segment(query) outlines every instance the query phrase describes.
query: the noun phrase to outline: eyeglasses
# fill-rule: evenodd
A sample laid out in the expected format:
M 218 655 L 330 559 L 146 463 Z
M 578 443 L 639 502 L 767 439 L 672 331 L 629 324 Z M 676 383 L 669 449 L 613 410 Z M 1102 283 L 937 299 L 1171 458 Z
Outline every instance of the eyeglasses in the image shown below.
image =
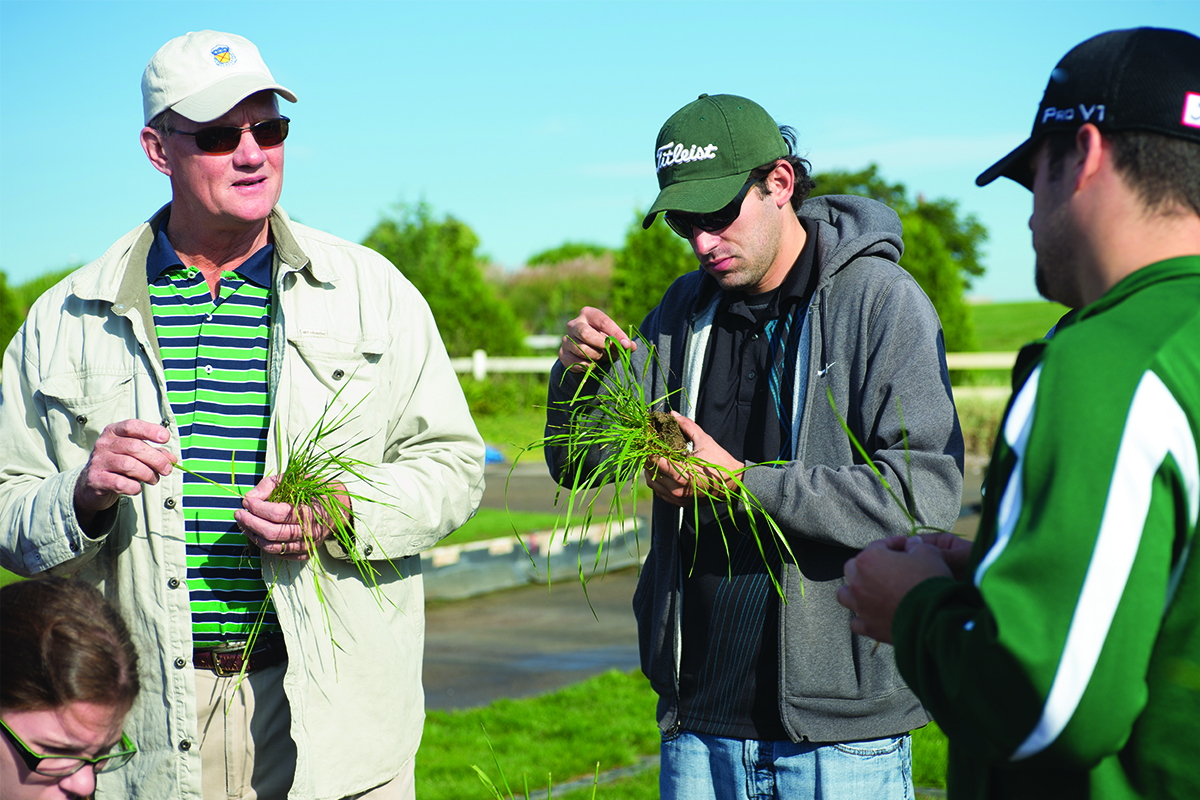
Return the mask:
M 204 152 L 214 154 L 223 154 L 232 152 L 238 148 L 243 132 L 250 131 L 258 145 L 262 148 L 278 146 L 287 138 L 290 118 L 282 116 L 275 119 L 265 120 L 247 127 L 220 126 L 205 128 L 192 132 L 171 129 L 170 132 L 194 137 L 197 147 Z
M 7 724 L 0 720 L 0 725 L 6 738 L 15 745 L 20 756 L 28 769 L 39 774 L 52 777 L 66 777 L 74 774 L 87 765 L 92 765 L 96 773 L 110 772 L 128 764 L 137 752 L 137 748 L 123 732 L 120 744 L 120 750 L 93 758 L 59 755 L 43 755 L 35 753 L 11 730 Z
M 763 178 L 748 180 L 730 203 L 717 211 L 701 214 L 678 211 L 667 211 L 664 215 L 664 219 L 674 232 L 686 239 L 692 239 L 693 229 L 697 228 L 709 233 L 721 230 L 734 222 L 740 214 L 742 203 L 750 188 L 761 182 Z

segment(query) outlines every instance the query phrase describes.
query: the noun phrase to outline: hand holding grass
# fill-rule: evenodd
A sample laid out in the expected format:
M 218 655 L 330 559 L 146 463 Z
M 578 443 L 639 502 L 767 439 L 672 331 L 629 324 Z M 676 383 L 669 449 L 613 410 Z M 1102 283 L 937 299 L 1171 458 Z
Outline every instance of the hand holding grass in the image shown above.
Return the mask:
M 852 632 L 887 643 L 892 641 L 891 629 L 895 611 L 904 596 L 918 584 L 931 577 L 954 577 L 946 556 L 957 558 L 960 547 L 950 547 L 948 541 L 939 546 L 939 535 L 933 535 L 934 543 L 924 536 L 895 536 L 873 542 L 844 564 L 846 583 L 837 590 L 837 601 L 856 615 L 849 621 Z
M 314 504 L 299 507 L 287 502 L 272 502 L 270 498 L 280 480 L 279 475 L 269 475 L 243 497 L 242 509 L 235 511 L 235 519 L 251 543 L 257 546 L 264 552 L 290 561 L 305 561 L 316 548 L 334 533 L 335 524 L 329 518 L 329 511 L 324 505 Z M 352 524 L 350 496 L 335 490 L 342 488 L 341 484 L 337 484 L 332 498 L 344 511 L 344 524 Z
M 943 531 L 934 533 L 917 534 L 917 538 L 925 543 L 937 548 L 956 580 L 966 580 L 968 573 L 970 552 L 973 546 L 971 542 L 950 532 Z M 897 544 L 909 537 L 898 536 L 884 540 L 894 549 L 903 549 L 903 544 Z
M 582 372 L 593 363 L 604 364 L 612 360 L 609 350 L 614 344 L 613 340 L 627 351 L 632 352 L 637 346 L 621 328 L 601 310 L 585 306 L 578 316 L 567 323 L 567 331 L 559 351 L 559 360 L 569 370 L 577 373 Z
M 673 410 L 670 415 L 676 420 L 683 435 L 692 445 L 691 454 L 698 461 L 690 461 L 685 465 L 661 456 L 654 458 L 646 465 L 646 483 L 660 499 L 677 506 L 684 507 L 693 504 L 697 496 L 709 499 L 726 500 L 735 488 L 733 477 L 745 469 L 745 465 L 733 457 L 696 423 Z

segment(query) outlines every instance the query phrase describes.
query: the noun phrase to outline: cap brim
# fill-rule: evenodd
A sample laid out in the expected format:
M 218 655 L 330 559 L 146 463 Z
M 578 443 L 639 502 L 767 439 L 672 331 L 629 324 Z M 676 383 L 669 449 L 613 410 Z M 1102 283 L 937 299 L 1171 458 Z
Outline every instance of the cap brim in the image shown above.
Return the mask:
M 293 103 L 298 102 L 295 94 L 281 85 L 265 80 L 258 73 L 232 76 L 190 96 L 172 106 L 175 111 L 193 122 L 202 123 L 212 121 L 225 114 L 247 97 L 262 91 L 273 91 L 286 100 Z
M 1034 152 L 1035 142 L 1031 137 L 978 176 L 975 181 L 978 187 L 986 186 L 999 177 L 1006 177 L 1018 183 L 1032 191 L 1033 173 L 1030 164 Z
M 721 209 L 735 197 L 747 180 L 750 172 L 718 178 L 679 181 L 662 189 L 643 220 L 643 229 L 649 228 L 658 213 L 664 211 L 680 211 L 700 214 L 709 213 Z

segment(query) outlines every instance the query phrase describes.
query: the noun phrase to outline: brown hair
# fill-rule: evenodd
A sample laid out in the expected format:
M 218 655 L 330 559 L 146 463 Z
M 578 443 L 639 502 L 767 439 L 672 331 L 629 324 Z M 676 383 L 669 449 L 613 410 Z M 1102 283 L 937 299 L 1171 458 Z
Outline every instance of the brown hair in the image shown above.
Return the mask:
M 815 182 L 811 178 L 811 165 L 809 161 L 796 155 L 797 135 L 794 129 L 785 125 L 779 127 L 780 133 L 788 148 L 788 154 L 774 161 L 756 168 L 750 172 L 749 179 L 760 181 L 774 170 L 780 161 L 787 161 L 792 167 L 796 178 L 790 203 L 794 211 L 798 212 L 801 206 L 815 186 Z M 756 188 L 761 196 L 768 196 L 771 191 L 762 183 L 757 183 Z
M 128 710 L 139 692 L 138 657 L 127 627 L 119 613 L 94 587 L 76 579 L 48 577 L 15 582 L 0 589 L 0 707 L 6 710 L 34 711 L 61 707 L 73 702 L 88 702 Z
M 1114 167 L 1130 187 L 1136 191 L 1148 211 L 1155 213 L 1177 213 L 1180 208 L 1185 213 L 1200 215 L 1200 146 L 1184 139 L 1137 130 L 1102 133 L 1114 147 Z M 1047 135 L 1049 151 L 1049 177 L 1055 181 L 1062 176 L 1064 157 L 1075 148 L 1075 136 L 1072 132 Z

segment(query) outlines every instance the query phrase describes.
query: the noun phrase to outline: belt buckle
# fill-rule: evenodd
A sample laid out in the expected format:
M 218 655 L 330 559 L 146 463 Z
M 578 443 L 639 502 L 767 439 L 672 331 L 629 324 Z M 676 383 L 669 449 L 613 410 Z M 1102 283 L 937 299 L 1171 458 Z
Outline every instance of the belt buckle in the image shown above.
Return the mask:
M 247 663 L 250 655 L 246 650 L 248 642 L 241 643 L 231 643 L 216 647 L 211 649 L 213 660 L 213 672 L 218 677 L 225 677 L 234 676 L 240 674 L 242 668 L 230 671 L 225 669 L 219 658 L 220 654 L 235 653 L 243 653 L 243 664 Z

